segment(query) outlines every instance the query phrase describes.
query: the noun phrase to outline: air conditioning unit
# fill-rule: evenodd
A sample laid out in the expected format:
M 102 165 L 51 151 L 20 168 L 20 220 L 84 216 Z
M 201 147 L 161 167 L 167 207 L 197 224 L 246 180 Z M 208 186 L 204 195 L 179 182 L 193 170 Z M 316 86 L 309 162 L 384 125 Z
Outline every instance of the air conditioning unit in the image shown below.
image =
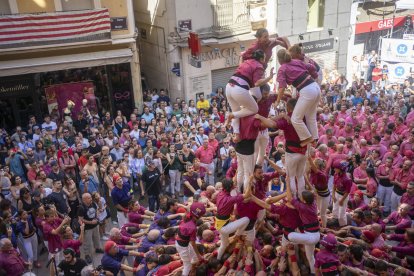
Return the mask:
M 267 2 L 265 1 L 250 1 L 249 3 L 250 15 L 250 19 L 253 31 L 254 30 L 256 30 L 260 28 L 266 28 L 267 22 Z

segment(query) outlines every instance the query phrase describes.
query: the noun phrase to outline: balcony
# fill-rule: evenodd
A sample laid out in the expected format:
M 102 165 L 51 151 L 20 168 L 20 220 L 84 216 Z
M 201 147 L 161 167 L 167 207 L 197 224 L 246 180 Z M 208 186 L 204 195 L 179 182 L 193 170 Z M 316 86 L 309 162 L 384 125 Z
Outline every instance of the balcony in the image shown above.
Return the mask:
M 108 9 L 96 9 L 92 10 L 87 10 L 47 13 L 20 14 L 4 15 L 0 15 L 0 50 L 6 50 L 33 47 L 42 47 L 65 46 L 73 44 L 103 42 L 111 39 L 111 23 Z
M 251 32 L 250 11 L 248 1 L 239 1 L 234 4 L 232 0 L 226 1 L 221 0 L 221 4 L 212 5 L 213 13 L 213 25 L 212 27 L 213 37 L 218 38 L 224 38 L 247 33 Z

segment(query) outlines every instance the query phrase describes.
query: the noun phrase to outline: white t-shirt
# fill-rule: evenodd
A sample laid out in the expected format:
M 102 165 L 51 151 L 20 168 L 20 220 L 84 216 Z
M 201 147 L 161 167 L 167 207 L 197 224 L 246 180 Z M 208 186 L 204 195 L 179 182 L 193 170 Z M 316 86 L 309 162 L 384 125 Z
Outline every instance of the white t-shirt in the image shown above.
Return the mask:
M 45 121 L 42 125 L 42 129 L 44 129 L 48 131 L 53 131 L 57 130 L 57 126 L 55 122 L 51 121 L 47 124 Z
M 221 147 L 220 150 L 220 156 L 223 156 L 228 157 L 229 155 L 230 149 L 231 151 L 230 147 L 226 149 L 225 147 Z

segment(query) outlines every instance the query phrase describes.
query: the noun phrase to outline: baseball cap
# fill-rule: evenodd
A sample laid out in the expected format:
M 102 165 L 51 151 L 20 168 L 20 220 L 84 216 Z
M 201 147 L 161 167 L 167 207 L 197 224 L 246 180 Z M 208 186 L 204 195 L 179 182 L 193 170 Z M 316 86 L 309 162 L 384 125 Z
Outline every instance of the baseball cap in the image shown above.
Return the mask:
M 51 162 L 51 166 L 55 166 L 58 165 L 57 160 L 56 162 L 55 160 Z
M 199 218 L 203 216 L 206 212 L 205 205 L 199 202 L 196 202 L 191 205 L 190 210 L 191 215 L 192 215 L 197 218 Z

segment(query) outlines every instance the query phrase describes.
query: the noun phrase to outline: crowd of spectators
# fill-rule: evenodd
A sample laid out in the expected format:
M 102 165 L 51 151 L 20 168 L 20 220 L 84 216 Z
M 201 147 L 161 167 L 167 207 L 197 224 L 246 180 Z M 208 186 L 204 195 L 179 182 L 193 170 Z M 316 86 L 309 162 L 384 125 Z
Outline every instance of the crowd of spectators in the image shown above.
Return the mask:
M 184 270 L 182 260 L 177 254 L 176 242 L 185 242 L 177 231 L 178 225 L 195 219 L 196 234 L 188 241 L 195 246 L 198 259 L 191 268 L 191 275 L 272 275 L 292 272 L 296 275 L 309 275 L 311 270 L 303 246 L 282 246 L 281 239 L 291 220 L 298 216 L 283 203 L 286 190 L 285 138 L 282 130 L 271 129 L 264 167 L 256 167 L 250 180 L 252 184 L 267 179 L 263 189 L 269 199 L 253 203 L 252 213 L 259 207 L 266 210 L 265 219 L 256 222 L 253 243 L 242 237 L 230 237 L 224 252 L 219 259 L 216 252 L 222 242 L 214 220 L 217 209 L 217 199 L 230 188 L 237 173 L 237 160 L 231 126 L 225 124 L 228 106 L 223 88 L 205 98 L 202 94 L 197 100 L 170 99 L 166 90 L 145 91 L 143 113 L 136 107 L 132 114 L 90 112 L 87 105 L 77 114 L 72 114 L 73 123 L 45 115 L 41 123 L 32 115 L 28 124 L 11 130 L 2 130 L 0 141 L 1 153 L 0 186 L 1 190 L 0 213 L 0 269 L 10 275 L 19 275 L 29 267 L 39 268 L 39 255 L 46 251 L 64 275 L 98 275 L 104 270 L 109 276 L 128 271 L 138 275 L 178 275 Z M 414 166 L 414 86 L 411 79 L 403 85 L 390 85 L 384 90 L 364 81 L 347 84 L 341 76 L 337 80 L 321 85 L 322 95 L 318 112 L 319 142 L 310 150 L 306 172 L 307 190 L 314 191 L 312 178 L 325 174 L 329 179 L 329 191 L 333 189 L 337 161 L 347 160 L 346 166 L 340 168 L 352 181 L 343 217 L 330 209 L 331 200 L 327 201 L 327 213 L 320 213 L 322 239 L 315 252 L 315 272 L 322 275 L 414 275 Z M 285 103 L 271 107 L 270 117 L 286 113 Z M 201 203 L 204 207 L 202 216 L 190 207 Z M 96 255 L 102 256 L 100 264 L 92 262 Z M 324 195 L 317 194 L 316 198 L 319 202 Z M 249 191 L 245 191 L 245 198 L 250 198 Z M 52 264 L 50 273 L 56 273 Z

